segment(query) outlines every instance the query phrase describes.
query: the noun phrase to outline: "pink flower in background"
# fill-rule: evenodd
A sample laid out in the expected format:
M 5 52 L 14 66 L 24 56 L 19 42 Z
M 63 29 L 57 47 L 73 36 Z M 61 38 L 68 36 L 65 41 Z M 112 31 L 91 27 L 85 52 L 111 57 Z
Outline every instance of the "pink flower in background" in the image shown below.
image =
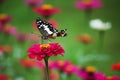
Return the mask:
M 12 17 L 7 15 L 8 14 L 0 14 L 0 31 L 3 31 L 4 27 L 7 23 L 11 21 Z
M 6 14 L 0 14 L 0 22 L 3 26 L 4 25 L 9 22 L 11 21 L 12 17 Z
M 113 64 L 111 68 L 112 68 L 112 70 L 120 71 L 120 62 Z
M 3 47 L 3 51 L 6 53 L 8 53 L 12 52 L 12 46 L 8 45 L 6 45 Z
M 77 70 L 78 72 L 78 67 L 74 65 L 68 61 L 60 60 L 56 61 L 55 61 L 51 64 L 52 66 L 52 68 L 54 68 L 60 71 L 61 72 L 62 72 L 68 75 L 74 74 Z
M 71 75 L 77 72 L 78 71 L 78 67 L 72 64 L 67 65 L 64 69 L 64 71 L 67 75 Z
M 60 72 L 63 72 L 66 66 L 72 63 L 68 62 L 70 61 L 59 60 L 58 61 L 54 61 L 52 65 L 52 68 L 58 69 Z
M 1 21 L 0 24 L 0 33 L 3 29 L 3 27 Z
M 33 29 L 38 30 L 37 28 L 36 21 L 35 21 L 32 23 Z
M 78 9 L 87 10 L 92 10 L 93 9 L 102 7 L 102 3 L 101 0 L 83 0 L 76 2 L 75 5 Z
M 15 37 L 17 33 L 17 31 L 16 27 L 10 26 L 11 25 L 6 25 L 4 28 L 4 32 L 7 34 L 9 34 Z
M 9 80 L 9 76 L 5 74 L 0 74 L 0 80 Z
M 12 46 L 8 45 L 0 45 L 0 54 L 7 53 L 13 52 L 12 51 Z
M 89 66 L 87 67 L 82 69 L 82 68 L 78 70 L 77 75 L 79 77 L 83 79 L 84 80 L 105 80 L 105 75 L 103 73 L 97 72 L 96 71 L 94 67 L 93 66 Z
M 58 8 L 53 8 L 53 6 L 48 4 L 45 4 L 40 7 L 37 7 L 32 10 L 37 13 L 39 13 L 37 14 L 44 16 L 42 17 L 49 18 L 51 16 L 60 12 L 60 9 Z
M 31 69 L 30 68 L 36 67 L 38 63 L 34 60 L 22 58 L 22 60 L 21 58 L 19 62 L 21 66 Z
M 4 54 L 3 53 L 3 47 L 4 46 L 0 45 L 0 55 Z
M 80 42 L 85 43 L 83 44 L 88 44 L 92 42 L 92 39 L 89 35 L 85 34 L 83 35 L 81 35 L 77 36 L 77 40 Z
M 95 75 L 97 80 L 105 80 L 106 77 L 105 74 L 98 72 L 96 72 Z
M 53 25 L 54 28 L 58 28 L 58 24 L 57 21 L 51 19 L 47 21 L 49 22 L 49 23 Z
M 106 77 L 106 80 L 120 80 L 120 78 L 117 76 L 110 76 Z
M 38 35 L 33 33 L 32 34 L 28 34 L 27 39 L 29 41 L 31 41 L 36 42 L 41 40 L 41 38 L 39 34 Z
M 50 73 L 50 80 L 59 80 L 59 74 L 53 70 L 51 70 Z
M 45 63 L 42 61 L 38 61 L 38 62 L 37 66 L 42 69 L 45 69 Z M 50 71 L 52 68 L 53 61 L 49 60 L 48 63 Z
M 52 56 L 63 55 L 64 51 L 64 49 L 57 43 L 51 43 L 47 44 L 35 44 L 31 46 L 28 50 L 29 55 L 28 53 L 29 58 L 33 59 L 37 58 L 37 60 L 42 60 L 43 58 Z
M 28 34 L 24 33 L 17 33 L 15 36 L 18 41 L 21 42 L 26 42 L 28 39 Z
M 25 4 L 31 7 L 35 7 L 40 6 L 43 2 L 43 0 L 24 0 Z

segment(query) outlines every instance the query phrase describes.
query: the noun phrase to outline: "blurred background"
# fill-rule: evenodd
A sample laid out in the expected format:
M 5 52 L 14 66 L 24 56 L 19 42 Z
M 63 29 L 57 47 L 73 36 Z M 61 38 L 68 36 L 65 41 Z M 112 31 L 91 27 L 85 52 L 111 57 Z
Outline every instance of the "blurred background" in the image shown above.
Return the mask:
M 0 80 L 45 80 L 47 79 L 42 79 L 44 75 L 42 71 L 42 68 L 34 66 L 34 63 L 33 63 L 29 60 L 27 50 L 31 45 L 36 43 L 40 43 L 40 36 L 39 38 L 40 33 L 36 28 L 36 24 L 33 22 L 35 21 L 37 17 L 39 17 L 46 20 L 51 23 L 54 27 L 58 29 L 58 30 L 67 29 L 67 36 L 65 37 L 59 38 L 59 37 L 53 40 L 50 41 L 55 42 L 57 42 L 62 45 L 65 51 L 65 52 L 64 56 L 58 56 L 54 57 L 54 56 L 50 58 L 53 62 L 57 60 L 68 61 L 76 66 L 80 68 L 85 68 L 89 66 L 90 66 L 94 67 L 96 72 L 100 72 L 104 74 L 106 76 L 116 76 L 120 77 L 120 63 L 117 68 L 117 69 L 113 67 L 113 65 L 120 62 L 120 40 L 119 35 L 120 29 L 119 25 L 120 17 L 119 18 L 120 10 L 119 12 L 120 4 L 119 6 L 120 1 L 118 0 L 63 0 L 18 0 L 20 1 L 14 0 L 0 0 Z M 75 79 L 78 80 L 87 80 L 89 79 L 84 79 L 80 76 L 81 77 L 75 75 L 71 73 L 70 75 L 63 76 L 62 74 L 62 79 L 58 78 L 50 80 L 68 80 L 67 76 L 68 76 L 72 75 L 71 80 Z M 47 10 L 55 8 L 56 10 L 57 11 L 53 10 L 53 12 L 46 13 L 49 15 L 45 15 L 44 9 L 48 8 L 46 9 L 49 9 Z M 57 76 L 53 74 L 53 78 Z M 95 4 L 95 2 L 93 1 L 100 2 Z M 56 69 L 55 74 L 58 73 Z M 37 11 L 37 8 L 41 8 L 39 9 Z M 2 79 L 5 77 L 7 79 Z M 92 5 L 92 1 L 94 2 Z M 98 20 L 95 22 L 93 21 Z M 43 12 L 42 11 L 43 8 Z

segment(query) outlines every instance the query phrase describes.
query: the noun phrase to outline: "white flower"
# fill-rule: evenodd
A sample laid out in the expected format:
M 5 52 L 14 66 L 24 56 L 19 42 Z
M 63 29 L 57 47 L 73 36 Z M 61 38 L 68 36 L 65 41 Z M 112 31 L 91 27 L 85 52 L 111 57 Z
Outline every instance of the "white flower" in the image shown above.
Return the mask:
M 103 23 L 105 22 L 103 22 L 99 19 L 94 19 L 96 20 L 91 20 L 90 23 L 90 27 L 97 30 L 107 30 L 111 28 L 111 23 L 109 22 Z

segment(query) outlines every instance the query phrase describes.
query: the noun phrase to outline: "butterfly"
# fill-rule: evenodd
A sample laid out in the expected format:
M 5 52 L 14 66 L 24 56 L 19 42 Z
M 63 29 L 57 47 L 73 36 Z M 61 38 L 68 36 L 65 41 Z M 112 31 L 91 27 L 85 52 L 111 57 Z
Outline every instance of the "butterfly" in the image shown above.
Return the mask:
M 61 30 L 59 31 L 53 27 L 53 25 L 49 23 L 48 22 L 43 20 L 39 18 L 36 19 L 36 24 L 38 29 L 42 35 L 42 39 L 55 39 L 57 37 L 64 37 L 68 34 L 66 32 L 67 30 L 68 29 Z

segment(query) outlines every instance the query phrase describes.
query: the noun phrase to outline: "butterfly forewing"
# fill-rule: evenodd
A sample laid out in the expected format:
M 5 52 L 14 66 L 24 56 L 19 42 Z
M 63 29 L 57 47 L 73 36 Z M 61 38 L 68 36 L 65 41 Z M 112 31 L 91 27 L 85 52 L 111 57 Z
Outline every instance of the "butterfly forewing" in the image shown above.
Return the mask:
M 52 24 L 49 23 L 40 19 L 41 18 L 37 18 L 36 21 L 37 27 L 42 35 L 44 36 L 48 36 L 52 34 L 57 32 L 59 30 L 57 30 L 54 28 L 53 28 Z

